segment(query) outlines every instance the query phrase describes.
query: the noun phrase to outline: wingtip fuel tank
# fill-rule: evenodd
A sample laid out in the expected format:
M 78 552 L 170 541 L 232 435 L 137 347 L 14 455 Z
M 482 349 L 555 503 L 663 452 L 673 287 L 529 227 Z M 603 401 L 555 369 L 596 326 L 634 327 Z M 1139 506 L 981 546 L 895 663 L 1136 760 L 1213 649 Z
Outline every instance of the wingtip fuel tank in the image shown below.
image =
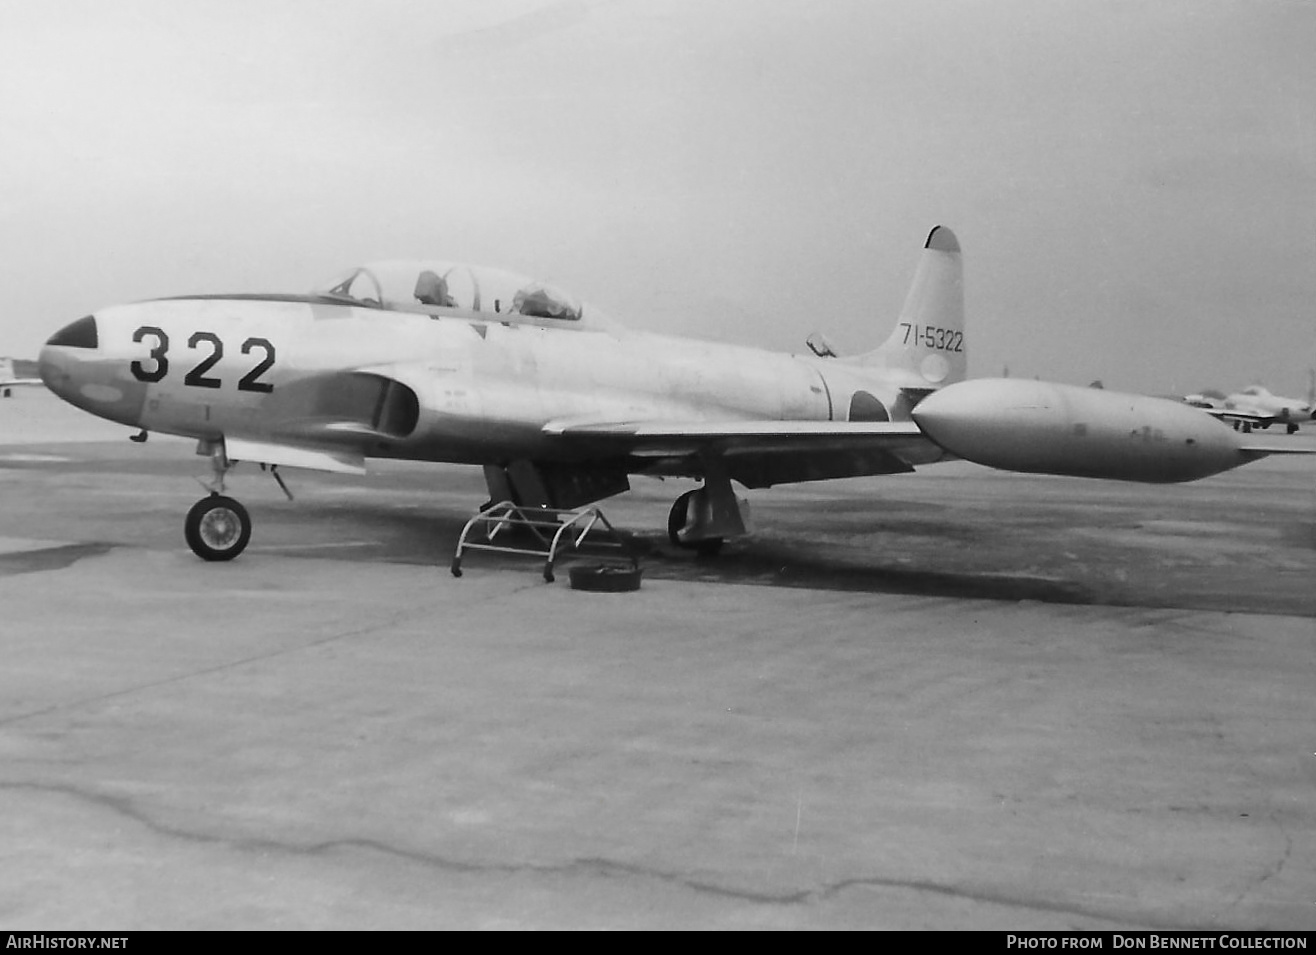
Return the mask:
M 1237 467 L 1258 457 L 1245 448 L 1238 433 L 1195 408 L 1165 399 L 1032 380 L 989 378 L 954 383 L 928 396 L 912 411 L 912 417 L 931 439 L 952 454 L 972 462 L 1004 470 L 1158 483 L 1191 481 Z

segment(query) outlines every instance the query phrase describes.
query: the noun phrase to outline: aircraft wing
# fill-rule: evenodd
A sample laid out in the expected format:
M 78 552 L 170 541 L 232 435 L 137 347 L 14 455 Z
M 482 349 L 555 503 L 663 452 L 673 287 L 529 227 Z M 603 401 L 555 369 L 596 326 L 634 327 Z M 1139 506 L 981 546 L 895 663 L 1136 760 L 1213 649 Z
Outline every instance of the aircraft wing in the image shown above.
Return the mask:
M 1252 460 L 1271 455 L 1290 455 L 1294 454 L 1305 455 L 1316 454 L 1316 448 L 1289 445 L 1267 444 L 1262 445 L 1252 444 L 1245 444 L 1238 449 Z
M 17 386 L 34 386 L 43 384 L 42 379 L 30 375 L 24 376 L 17 374 L 16 364 L 15 360 L 7 357 L 0 357 L 0 389 L 7 389 Z M 29 362 L 28 366 L 34 364 Z
M 1257 424 L 1270 424 L 1279 420 L 1276 415 L 1256 412 L 1251 412 L 1238 409 L 1208 408 L 1202 410 L 1221 421 L 1239 421 Z
M 732 478 L 749 487 L 766 487 L 774 484 L 913 471 L 915 465 L 946 459 L 947 455 L 914 422 L 756 421 L 592 421 L 566 420 L 547 423 L 543 432 L 575 445 L 581 452 L 600 457 L 625 457 L 652 461 L 656 473 L 701 473 L 709 455 L 722 459 Z

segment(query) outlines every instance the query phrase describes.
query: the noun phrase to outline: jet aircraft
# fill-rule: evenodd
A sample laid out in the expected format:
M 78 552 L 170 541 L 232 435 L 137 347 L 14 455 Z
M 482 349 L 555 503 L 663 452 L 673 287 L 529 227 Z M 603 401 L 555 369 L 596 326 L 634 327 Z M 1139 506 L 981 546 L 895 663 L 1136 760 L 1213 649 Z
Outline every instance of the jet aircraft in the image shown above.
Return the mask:
M 1224 407 L 1230 411 L 1254 413 L 1260 416 L 1269 416 L 1269 421 L 1262 423 L 1262 427 L 1268 427 L 1270 423 L 1283 422 L 1288 426 L 1289 434 L 1297 430 L 1297 421 L 1316 419 L 1316 407 L 1309 401 L 1274 395 L 1262 385 L 1252 385 L 1226 397 Z
M 12 358 L 0 358 L 0 397 L 12 397 L 12 388 L 18 386 L 28 386 L 41 385 L 43 381 L 39 378 L 17 376 Z
M 1299 430 L 1298 421 L 1316 419 L 1316 401 L 1275 396 L 1262 385 L 1251 385 L 1241 391 L 1226 395 L 1217 391 L 1209 391 L 1185 396 L 1183 400 L 1190 405 L 1201 408 L 1223 421 L 1230 422 L 1246 431 L 1256 427 L 1264 429 L 1276 423 L 1283 423 L 1289 435 Z
M 839 358 L 829 346 L 798 356 L 627 329 L 558 289 L 503 271 L 438 261 L 374 263 L 356 268 L 312 294 L 197 295 L 109 307 L 71 323 L 54 334 L 39 355 L 40 376 L 58 396 L 92 413 L 137 429 L 193 437 L 212 466 L 211 494 L 194 504 L 185 521 L 185 538 L 198 557 L 231 560 L 250 540 L 248 510 L 225 493 L 226 473 L 237 462 L 361 473 L 369 457 L 482 465 L 492 502 L 509 501 L 525 507 L 576 508 L 625 491 L 631 475 L 690 476 L 703 484 L 675 499 L 667 528 L 673 544 L 707 553 L 748 530 L 744 503 L 735 488 L 902 472 L 957 456 L 998 468 L 1143 481 L 1183 481 L 1204 477 L 1286 449 L 1259 447 L 1194 409 L 1166 400 L 1024 380 L 967 379 L 961 247 L 951 230 L 937 226 L 927 237 L 904 307 L 886 340 L 869 352 Z

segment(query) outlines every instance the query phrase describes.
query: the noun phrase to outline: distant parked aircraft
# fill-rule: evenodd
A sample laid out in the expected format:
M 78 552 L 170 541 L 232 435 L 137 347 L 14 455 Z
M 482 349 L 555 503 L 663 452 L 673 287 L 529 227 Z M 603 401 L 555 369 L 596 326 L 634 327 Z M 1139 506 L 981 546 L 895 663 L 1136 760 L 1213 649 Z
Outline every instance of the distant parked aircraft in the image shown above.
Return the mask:
M 12 397 L 12 388 L 16 386 L 23 386 L 42 385 L 41 378 L 28 377 L 21 378 L 16 375 L 13 358 L 0 358 L 0 397 Z
M 1232 423 L 1241 430 L 1249 431 L 1254 427 L 1267 428 L 1276 423 L 1283 423 L 1290 434 L 1298 430 L 1298 421 L 1316 418 L 1316 411 L 1312 401 L 1276 396 L 1261 385 L 1252 385 L 1240 391 L 1226 395 L 1218 391 L 1207 390 L 1200 393 L 1184 396 L 1183 400 L 1190 405 L 1202 408 L 1221 420 Z

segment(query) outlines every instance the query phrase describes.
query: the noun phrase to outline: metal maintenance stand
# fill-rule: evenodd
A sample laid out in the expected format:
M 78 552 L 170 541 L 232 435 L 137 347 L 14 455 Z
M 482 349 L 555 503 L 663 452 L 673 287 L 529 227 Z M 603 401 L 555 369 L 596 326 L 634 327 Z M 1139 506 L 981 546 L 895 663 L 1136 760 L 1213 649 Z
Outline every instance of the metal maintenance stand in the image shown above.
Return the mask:
M 640 564 L 632 549 L 595 506 L 572 509 L 519 506 L 507 500 L 491 505 L 468 521 L 460 535 L 451 567 L 452 576 L 462 577 L 461 563 L 464 550 L 479 550 L 546 558 L 542 574 L 546 582 L 554 582 L 554 564 L 564 551 L 579 551 L 585 544 L 591 548 L 591 556 L 604 556 L 592 552 L 597 549 L 618 552 L 605 556 L 606 560 L 627 563 L 637 572 Z M 518 531 L 522 531 L 518 541 L 508 541 Z M 483 541 L 472 540 L 473 530 Z

